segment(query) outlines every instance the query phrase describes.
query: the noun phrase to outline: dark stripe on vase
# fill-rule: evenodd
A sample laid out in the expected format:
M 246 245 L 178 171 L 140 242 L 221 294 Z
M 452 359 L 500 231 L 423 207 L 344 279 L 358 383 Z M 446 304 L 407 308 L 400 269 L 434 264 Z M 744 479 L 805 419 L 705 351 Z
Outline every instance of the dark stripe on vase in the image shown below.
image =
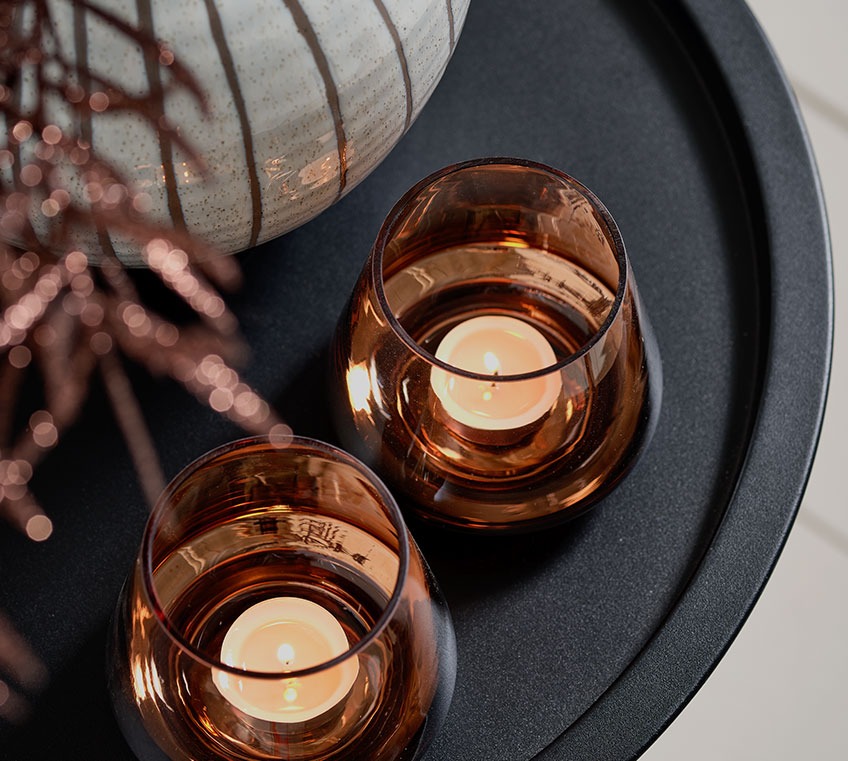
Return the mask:
M 24 185 L 20 176 L 20 171 L 23 165 L 19 140 L 10 140 L 9 136 L 16 125 L 12 116 L 4 111 L 3 118 L 7 133 L 7 137 L 3 147 L 8 149 L 13 157 L 11 174 L 15 191 L 25 195 L 29 195 L 29 188 Z M 13 67 L 8 71 L 4 72 L 2 83 L 11 91 L 10 102 L 13 111 L 25 118 L 23 111 L 23 66 L 17 68 Z M 11 11 L 11 18 L 12 30 L 17 37 L 22 37 L 23 16 L 22 7 Z
M 225 72 L 226 78 L 232 94 L 234 104 L 237 112 L 244 145 L 245 158 L 252 208 L 252 222 L 249 246 L 254 247 L 257 242 L 262 222 L 262 201 L 261 192 L 254 154 L 251 127 L 244 98 L 241 91 L 232 55 L 227 43 L 218 11 L 213 0 L 204 0 L 212 36 L 218 50 L 220 60 Z
M 412 118 L 412 88 L 408 68 L 408 63 L 399 33 L 386 8 L 382 0 L 374 0 L 374 3 L 378 10 L 392 38 L 401 67 L 404 83 L 406 98 L 406 113 L 404 127 L 404 132 L 410 127 Z
M 332 77 L 328 61 L 321 47 L 316 33 L 298 0 L 283 0 L 292 17 L 299 32 L 307 44 L 324 83 L 327 102 L 333 116 L 339 160 L 339 185 L 338 196 L 341 196 L 346 184 L 347 166 L 347 143 L 341 111 L 337 87 Z
M 82 5 L 75 3 L 73 7 L 74 31 L 74 46 L 77 65 L 79 72 L 79 85 L 86 93 L 90 93 L 91 85 L 88 63 L 88 43 L 86 19 L 86 10 Z M 93 150 L 93 129 L 91 111 L 82 107 L 79 111 L 79 128 L 80 136 Z M 117 256 L 108 229 L 101 224 L 96 224 L 97 241 L 103 253 L 108 258 L 116 260 Z
M 74 32 L 74 44 L 76 60 L 79 72 L 79 85 L 87 94 L 90 90 L 90 81 L 87 56 L 88 49 L 87 30 L 85 17 L 86 11 L 84 7 L 76 3 L 73 6 Z M 91 146 L 93 138 L 92 134 L 91 113 L 85 108 L 79 110 L 79 125 L 80 137 Z
M 176 228 L 185 234 L 187 230 L 178 189 L 174 164 L 172 142 L 168 133 L 160 127 L 157 131 L 159 142 L 163 173 L 166 189 L 169 212 Z M 158 57 L 148 45 L 143 51 L 145 68 L 150 90 L 150 107 L 152 113 L 148 115 L 152 123 L 156 124 L 165 117 L 163 88 L 160 76 Z M 144 32 L 155 38 L 152 9 L 150 0 L 136 0 L 139 25 Z
M 9 99 L 12 112 L 21 116 L 17 123 L 12 115 L 3 111 L 3 120 L 7 130 L 7 140 L 3 147 L 8 149 L 12 155 L 13 159 L 11 168 L 12 182 L 16 192 L 29 197 L 33 191 L 22 182 L 21 173 L 24 163 L 22 159 L 21 144 L 16 140 L 8 139 L 11 132 L 19 121 L 27 120 L 27 114 L 24 110 L 24 102 L 23 98 L 24 82 L 23 78 L 24 66 L 14 67 L 5 72 L 1 83 L 12 92 Z M 44 245 L 30 218 L 27 217 L 23 227 L 16 236 L 19 246 L 27 248 Z M 23 8 L 21 4 L 16 8 L 13 4 L 10 14 L 11 29 L 20 40 L 25 34 L 24 29 Z M 50 238 L 48 229 L 45 238 Z M 6 190 L 1 185 L 0 190 Z
M 453 51 L 455 44 L 455 26 L 454 15 L 452 7 L 452 0 L 446 0 L 447 10 L 449 25 L 449 50 Z

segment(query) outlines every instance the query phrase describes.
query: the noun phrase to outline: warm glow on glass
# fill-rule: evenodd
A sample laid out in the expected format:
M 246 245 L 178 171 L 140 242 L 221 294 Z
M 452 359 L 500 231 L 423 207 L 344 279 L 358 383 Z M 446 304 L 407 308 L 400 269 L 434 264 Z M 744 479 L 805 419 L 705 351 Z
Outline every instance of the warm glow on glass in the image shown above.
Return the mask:
M 454 420 L 473 429 L 493 431 L 517 429 L 535 422 L 551 410 L 561 390 L 561 378 L 555 371 L 541 377 L 520 381 L 497 382 L 498 377 L 534 372 L 555 364 L 556 359 L 551 345 L 541 332 L 523 320 L 499 315 L 489 315 L 469 319 L 454 327 L 442 340 L 436 353 L 438 359 L 458 369 L 492 376 L 491 380 L 472 379 L 452 374 L 436 366 L 431 370 L 431 385 L 444 410 Z
M 323 663 L 349 650 L 348 639 L 342 627 L 329 611 L 312 601 L 296 597 L 277 597 L 265 600 L 249 608 L 238 617 L 226 633 L 221 649 L 221 661 L 227 665 L 252 671 L 268 673 L 306 669 Z M 228 701 L 249 715 L 270 721 L 288 723 L 303 722 L 321 715 L 340 702 L 350 691 L 359 673 L 358 659 L 353 657 L 332 668 L 297 679 L 267 680 L 252 679 L 216 671 L 213 676 L 217 688 Z
M 347 384 L 348 392 L 352 407 L 357 411 L 363 411 L 370 414 L 370 409 L 369 398 L 371 394 L 371 390 L 370 377 L 367 368 L 363 365 L 356 365 L 348 369 L 347 376 Z

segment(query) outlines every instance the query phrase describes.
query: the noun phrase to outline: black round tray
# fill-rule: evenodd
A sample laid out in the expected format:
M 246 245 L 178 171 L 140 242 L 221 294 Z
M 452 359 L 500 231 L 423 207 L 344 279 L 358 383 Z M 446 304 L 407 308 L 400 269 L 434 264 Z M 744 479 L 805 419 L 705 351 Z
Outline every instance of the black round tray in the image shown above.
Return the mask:
M 831 343 L 832 285 L 822 199 L 798 113 L 778 66 L 747 8 L 738 0 L 573 0 L 561 3 L 475 0 L 453 61 L 419 121 L 379 169 L 341 203 L 296 232 L 241 256 L 247 283 L 234 304 L 254 353 L 244 375 L 273 401 L 298 433 L 331 440 L 324 383 L 327 343 L 383 217 L 408 186 L 443 165 L 482 155 L 517 155 L 559 167 L 584 182 L 602 198 L 620 225 L 661 350 L 664 374 L 663 407 L 653 443 L 628 479 L 590 514 L 557 531 L 510 540 L 460 537 L 412 526 L 450 601 L 458 636 L 460 673 L 448 723 L 427 756 L 428 761 L 592 760 L 634 758 L 659 734 L 714 667 L 756 600 L 788 533 L 808 475 L 823 410 Z M 103 658 L 106 624 L 141 537 L 146 507 L 101 390 L 96 388 L 83 418 L 40 469 L 33 487 L 56 523 L 51 541 L 37 547 L 7 529 L 0 531 L 0 604 L 52 669 L 53 678 L 27 725 L 0 728 L 0 756 L 11 761 L 60 758 L 130 759 L 106 697 Z M 137 373 L 133 378 L 169 476 L 204 451 L 240 433 L 171 384 Z

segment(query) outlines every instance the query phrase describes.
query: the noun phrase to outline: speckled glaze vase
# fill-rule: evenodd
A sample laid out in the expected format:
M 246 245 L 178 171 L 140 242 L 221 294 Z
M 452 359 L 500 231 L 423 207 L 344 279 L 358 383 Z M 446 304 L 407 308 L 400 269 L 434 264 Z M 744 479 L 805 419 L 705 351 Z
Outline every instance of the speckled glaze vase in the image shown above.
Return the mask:
M 409 127 L 435 89 L 455 46 L 471 0 L 186 0 L 102 0 L 97 4 L 150 31 L 167 43 L 181 62 L 197 77 L 208 98 L 208 116 L 187 95 L 165 96 L 164 113 L 197 148 L 211 175 L 203 178 L 176 148 L 158 137 L 138 116 L 108 113 L 93 118 L 92 136 L 95 149 L 117 165 L 153 198 L 153 213 L 160 220 L 182 224 L 224 253 L 233 253 L 278 236 L 310 220 L 356 186 L 383 159 Z M 141 94 L 162 91 L 154 70 L 138 49 L 92 14 L 57 6 L 54 18 L 69 49 L 90 69 L 108 73 L 129 91 Z M 128 265 L 141 263 L 131 241 L 112 241 L 119 255 Z

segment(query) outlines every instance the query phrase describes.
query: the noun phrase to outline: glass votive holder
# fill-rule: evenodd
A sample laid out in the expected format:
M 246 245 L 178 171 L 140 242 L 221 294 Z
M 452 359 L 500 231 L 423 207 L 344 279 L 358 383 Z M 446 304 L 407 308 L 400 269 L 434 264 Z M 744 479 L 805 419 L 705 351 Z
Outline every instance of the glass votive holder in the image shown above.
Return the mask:
M 309 439 L 291 438 L 284 442 L 254 437 L 212 451 L 181 472 L 163 494 L 148 521 L 137 561 L 120 597 L 110 642 L 109 685 L 116 716 L 130 746 L 141 761 L 205 759 L 280 759 L 309 761 L 418 759 L 445 716 L 455 680 L 455 640 L 446 605 L 389 492 L 369 470 L 344 452 Z
M 532 529 L 577 516 L 607 493 L 624 477 L 650 438 L 660 406 L 661 370 L 655 341 L 640 304 L 633 275 L 619 231 L 603 204 L 582 184 L 549 166 L 517 159 L 482 159 L 448 167 L 419 182 L 398 202 L 385 221 L 337 329 L 334 345 L 335 419 L 343 444 L 411 498 L 420 517 L 459 528 L 495 531 Z

